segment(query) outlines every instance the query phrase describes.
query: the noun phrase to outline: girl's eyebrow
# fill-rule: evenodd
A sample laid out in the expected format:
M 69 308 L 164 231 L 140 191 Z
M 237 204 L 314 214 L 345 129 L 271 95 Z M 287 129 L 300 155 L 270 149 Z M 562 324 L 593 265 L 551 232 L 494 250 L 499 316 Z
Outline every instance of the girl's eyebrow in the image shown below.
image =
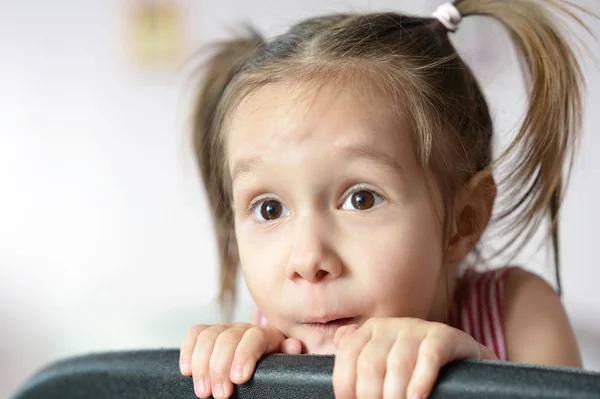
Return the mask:
M 233 182 L 241 175 L 252 172 L 255 169 L 263 162 L 262 158 L 258 156 L 247 158 L 242 158 L 236 161 L 232 169 L 231 176 L 231 181 Z
M 341 150 L 346 158 L 349 160 L 353 160 L 358 158 L 362 158 L 368 160 L 378 163 L 386 168 L 398 173 L 401 175 L 405 175 L 405 170 L 398 164 L 394 158 L 385 153 L 364 145 L 356 145 L 345 147 Z
M 343 147 L 334 151 L 343 156 L 344 159 L 348 161 L 359 159 L 361 158 L 375 162 L 386 168 L 403 175 L 406 174 L 404 170 L 393 158 L 386 154 L 364 145 L 353 145 Z M 243 174 L 250 173 L 265 162 L 260 156 L 254 156 L 254 157 L 242 158 L 236 161 L 232 169 L 231 178 L 232 183 Z

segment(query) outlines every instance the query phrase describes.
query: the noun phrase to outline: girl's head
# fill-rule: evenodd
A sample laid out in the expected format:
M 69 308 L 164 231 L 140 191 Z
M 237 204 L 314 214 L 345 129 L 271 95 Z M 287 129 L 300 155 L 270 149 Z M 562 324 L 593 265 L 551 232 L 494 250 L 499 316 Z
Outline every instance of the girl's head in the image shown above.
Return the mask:
M 489 221 L 496 196 L 496 184 L 492 175 L 492 122 L 485 99 L 471 71 L 460 58 L 449 40 L 448 29 L 435 18 L 420 18 L 391 13 L 362 15 L 336 15 L 307 20 L 292 27 L 290 31 L 265 43 L 257 34 L 223 44 L 207 66 L 195 119 L 195 145 L 218 234 L 222 273 L 221 298 L 232 300 L 238 262 L 254 300 L 270 322 L 288 335 L 300 338 L 311 352 L 332 351 L 330 336 L 303 323 L 353 316 L 359 324 L 374 316 L 399 316 L 445 320 L 458 263 L 476 248 Z M 574 16 L 556 0 L 459 0 L 454 4 L 463 16 L 488 15 L 501 21 L 509 30 L 521 53 L 531 86 L 529 106 L 518 134 L 500 160 L 509 160 L 497 220 L 512 233 L 509 244 L 529 237 L 547 214 L 554 233 L 561 194 L 563 166 L 572 157 L 581 119 L 581 70 L 543 2 Z

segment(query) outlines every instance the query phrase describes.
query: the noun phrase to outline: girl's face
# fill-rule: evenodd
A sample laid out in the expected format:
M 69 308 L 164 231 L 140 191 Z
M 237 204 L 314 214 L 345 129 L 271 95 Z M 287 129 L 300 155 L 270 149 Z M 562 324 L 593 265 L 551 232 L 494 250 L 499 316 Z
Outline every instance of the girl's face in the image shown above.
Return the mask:
M 357 90 L 325 86 L 317 90 L 303 90 L 283 85 L 271 85 L 259 89 L 239 106 L 227 131 L 227 156 L 232 178 L 236 235 L 242 270 L 248 287 L 258 307 L 269 322 L 287 336 L 300 339 L 309 353 L 334 353 L 333 336 L 339 326 L 350 323 L 361 325 L 371 317 L 412 317 L 433 320 L 444 320 L 449 292 L 443 266 L 441 204 L 439 193 L 428 191 L 411 143 L 408 123 L 393 117 L 376 101 L 362 97 Z

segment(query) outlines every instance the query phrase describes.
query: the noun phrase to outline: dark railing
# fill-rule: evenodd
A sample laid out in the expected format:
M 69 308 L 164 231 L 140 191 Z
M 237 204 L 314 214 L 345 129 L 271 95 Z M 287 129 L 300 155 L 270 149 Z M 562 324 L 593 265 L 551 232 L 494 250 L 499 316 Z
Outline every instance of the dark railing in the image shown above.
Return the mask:
M 179 351 L 174 349 L 94 354 L 72 358 L 55 363 L 42 370 L 23 385 L 13 398 L 18 399 L 73 399 L 78 398 L 118 399 L 149 398 L 180 399 L 195 398 L 191 378 L 181 376 L 178 365 Z M 450 364 L 443 368 L 430 398 L 468 399 L 475 398 L 542 398 L 600 398 L 600 374 L 575 369 L 542 367 L 483 361 L 461 361 Z M 332 378 L 333 356 L 293 355 L 267 355 L 259 362 L 253 377 L 248 383 L 236 387 L 233 397 L 241 399 L 320 398 L 333 398 Z

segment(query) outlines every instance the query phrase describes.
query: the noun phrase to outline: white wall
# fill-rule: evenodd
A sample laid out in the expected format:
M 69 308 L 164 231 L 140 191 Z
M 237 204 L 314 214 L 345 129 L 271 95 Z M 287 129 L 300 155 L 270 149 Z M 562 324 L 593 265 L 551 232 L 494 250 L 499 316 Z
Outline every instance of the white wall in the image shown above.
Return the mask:
M 180 70 L 141 71 L 128 61 L 123 39 L 123 2 L 60 0 L 50 2 L 0 0 L 0 249 L 0 398 L 8 395 L 40 366 L 58 358 L 85 352 L 144 347 L 176 347 L 190 324 L 217 321 L 213 300 L 216 293 L 216 255 L 205 201 L 188 146 L 186 124 L 190 96 Z M 598 109 L 600 84 L 597 61 L 587 57 L 584 61 L 590 89 L 585 141 L 564 210 L 562 227 L 565 303 L 575 325 L 588 368 L 600 369 L 600 297 L 595 290 L 600 277 L 595 248 L 600 217 L 595 207 L 600 201 L 600 159 L 595 155 L 600 146 Z M 249 19 L 271 36 L 302 17 L 333 11 L 386 9 L 429 14 L 439 1 L 359 0 L 348 1 L 290 0 L 251 1 L 223 0 L 217 2 L 187 0 L 184 4 L 188 11 L 192 43 L 199 44 L 224 35 L 226 27 Z M 514 126 L 525 95 L 506 34 L 495 24 L 481 19 L 467 20 L 455 38 L 459 48 L 474 66 L 490 99 L 499 134 Z M 600 14 L 600 5 L 594 0 L 577 2 Z M 544 274 L 543 262 L 532 260 L 530 266 Z M 598 54 L 600 45 L 586 36 L 588 46 Z M 598 34 L 598 23 L 587 18 Z

